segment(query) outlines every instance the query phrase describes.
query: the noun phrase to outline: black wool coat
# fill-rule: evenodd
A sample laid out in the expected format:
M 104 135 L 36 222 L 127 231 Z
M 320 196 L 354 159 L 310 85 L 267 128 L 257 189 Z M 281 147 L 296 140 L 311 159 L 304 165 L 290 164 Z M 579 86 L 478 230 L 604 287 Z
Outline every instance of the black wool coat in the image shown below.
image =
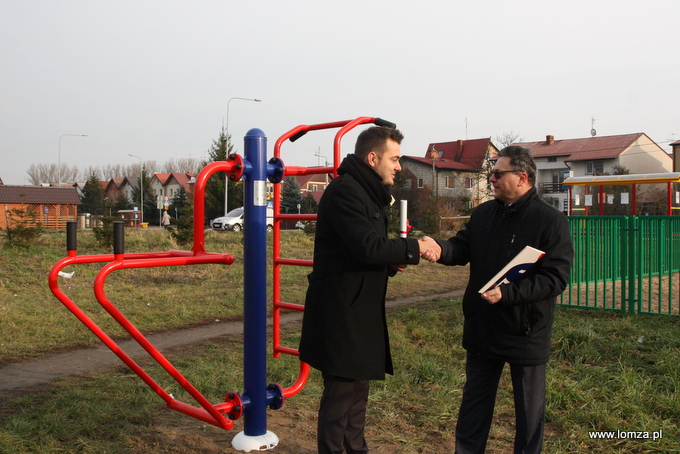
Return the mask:
M 449 265 L 470 265 L 470 277 L 463 301 L 464 323 L 463 346 L 469 353 L 490 359 L 499 359 L 522 365 L 537 365 L 546 363 L 549 359 L 556 298 L 565 288 L 569 280 L 573 256 L 572 240 L 567 217 L 541 199 L 533 188 L 506 211 L 503 202 L 494 200 L 483 203 L 474 210 L 468 225 L 447 241 L 437 240 L 442 247 L 442 256 L 438 262 Z M 546 255 L 516 281 L 501 285 L 502 300 L 495 304 L 488 304 L 477 291 L 527 245 L 543 250 Z
M 393 373 L 385 311 L 385 296 L 390 269 L 389 265 L 417 264 L 420 259 L 418 241 L 412 238 L 388 239 L 386 210 L 391 198 L 379 175 L 369 166 L 350 154 L 338 169 L 339 176 L 328 185 L 319 204 L 315 241 L 313 270 L 308 277 L 309 285 L 306 297 L 300 346 L 300 360 L 325 373 L 346 378 L 363 380 L 384 379 L 386 373 Z

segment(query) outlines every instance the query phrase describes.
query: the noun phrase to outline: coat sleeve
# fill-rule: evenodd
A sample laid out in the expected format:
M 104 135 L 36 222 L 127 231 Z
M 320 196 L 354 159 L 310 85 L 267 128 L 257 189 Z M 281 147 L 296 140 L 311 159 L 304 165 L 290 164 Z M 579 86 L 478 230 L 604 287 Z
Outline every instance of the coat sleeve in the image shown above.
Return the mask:
M 418 264 L 420 259 L 418 241 L 413 238 L 400 238 L 388 239 L 385 234 L 385 211 L 368 201 L 356 186 L 347 183 L 335 188 L 332 194 L 332 198 L 326 202 L 330 202 L 330 206 L 325 207 L 324 215 L 356 262 L 372 265 L 385 265 Z
M 456 235 L 446 240 L 436 240 L 442 249 L 442 253 L 438 263 L 446 265 L 465 265 L 470 261 L 469 244 L 469 233 L 467 225 L 462 230 L 458 231 Z

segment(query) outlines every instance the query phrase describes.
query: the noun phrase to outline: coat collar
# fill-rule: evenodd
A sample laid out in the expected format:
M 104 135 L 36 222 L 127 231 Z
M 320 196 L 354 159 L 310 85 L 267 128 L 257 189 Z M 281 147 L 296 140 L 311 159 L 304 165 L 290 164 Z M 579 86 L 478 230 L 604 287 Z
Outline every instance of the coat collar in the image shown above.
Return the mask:
M 375 203 L 382 207 L 389 205 L 392 198 L 387 186 L 382 183 L 382 179 L 378 173 L 370 166 L 366 163 L 358 158 L 353 154 L 349 154 L 343 161 L 338 169 L 338 174 L 342 175 L 346 173 L 352 175 L 357 182 L 361 185 Z

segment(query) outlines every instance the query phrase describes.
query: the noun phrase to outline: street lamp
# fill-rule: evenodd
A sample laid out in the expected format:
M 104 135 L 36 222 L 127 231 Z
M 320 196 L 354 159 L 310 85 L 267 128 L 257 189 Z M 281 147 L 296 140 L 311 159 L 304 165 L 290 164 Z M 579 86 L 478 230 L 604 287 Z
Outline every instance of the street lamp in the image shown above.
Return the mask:
M 128 156 L 134 157 L 140 160 L 140 199 L 141 199 L 140 206 L 140 227 L 143 222 L 143 206 L 144 202 L 143 189 L 143 162 L 141 158 L 141 157 L 132 154 L 128 154 Z
M 62 134 L 59 139 L 59 143 L 58 164 L 58 183 L 57 187 L 60 187 L 61 181 L 61 139 L 65 136 L 78 136 L 87 137 L 87 134 Z
M 235 100 L 240 100 L 256 102 L 261 102 L 261 99 L 253 98 L 233 97 L 228 100 L 227 104 L 226 117 L 226 128 L 227 144 L 227 148 L 226 152 L 228 153 L 229 150 L 228 145 L 230 141 L 229 132 L 229 106 L 231 101 L 237 99 Z M 229 179 L 227 176 L 225 179 L 225 195 L 224 208 L 225 216 L 228 212 L 228 183 Z

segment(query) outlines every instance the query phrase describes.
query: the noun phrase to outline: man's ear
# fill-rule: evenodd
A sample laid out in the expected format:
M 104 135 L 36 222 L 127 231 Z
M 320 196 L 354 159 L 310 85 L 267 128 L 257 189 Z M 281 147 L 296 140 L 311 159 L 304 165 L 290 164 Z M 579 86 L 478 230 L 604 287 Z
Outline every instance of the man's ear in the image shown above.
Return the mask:
M 366 160 L 369 166 L 374 167 L 375 167 L 376 164 L 378 160 L 377 154 L 375 152 L 371 151 L 372 152 L 369 152 L 366 158 Z
M 528 173 L 524 172 L 521 172 L 520 175 L 519 185 L 523 185 L 528 183 Z

